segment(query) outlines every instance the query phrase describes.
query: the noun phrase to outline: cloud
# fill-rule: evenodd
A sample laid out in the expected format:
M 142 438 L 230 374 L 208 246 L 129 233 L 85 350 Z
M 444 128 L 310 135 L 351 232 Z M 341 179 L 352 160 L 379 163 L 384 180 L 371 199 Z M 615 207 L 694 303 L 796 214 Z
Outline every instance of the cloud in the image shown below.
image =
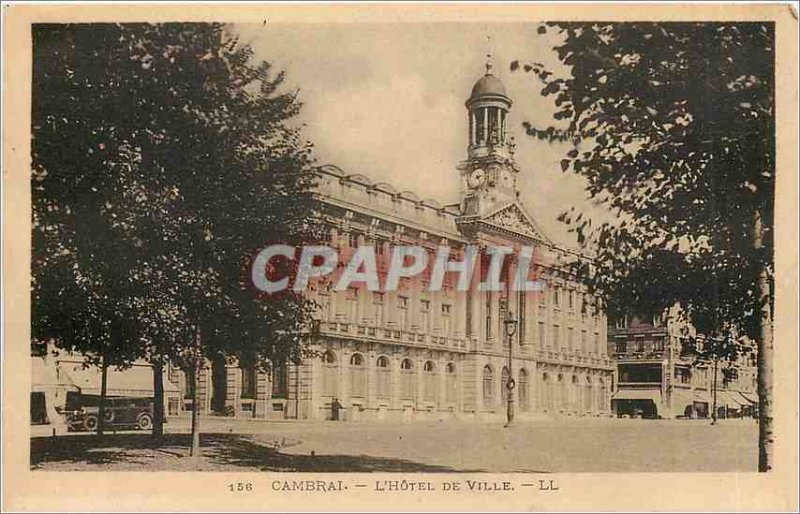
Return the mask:
M 464 24 L 460 23 L 323 23 L 238 26 L 243 41 L 252 43 L 257 57 L 287 71 L 287 88 L 298 88 L 305 105 L 298 121 L 306 124 L 306 135 L 315 145 L 318 161 L 336 164 L 349 173 L 359 173 L 447 204 L 459 200 L 458 162 L 466 158 L 467 116 L 464 104 L 474 82 L 483 74 L 487 49 L 486 35 L 491 33 L 494 71 L 504 82 L 515 103 L 511 113 L 510 128 L 517 141 L 517 161 L 521 169 L 518 183 L 524 204 L 550 236 L 563 244 L 575 246 L 575 238 L 557 218 L 560 212 L 574 205 L 589 213 L 603 213 L 586 201 L 585 182 L 581 177 L 562 173 L 558 163 L 569 149 L 568 145 L 547 143 L 524 135 L 523 120 L 545 126 L 553 122 L 553 99 L 540 96 L 541 86 L 530 73 L 508 71 L 510 61 L 538 62 L 564 73 L 551 47 L 559 42 L 551 37 L 536 36 L 536 23 Z

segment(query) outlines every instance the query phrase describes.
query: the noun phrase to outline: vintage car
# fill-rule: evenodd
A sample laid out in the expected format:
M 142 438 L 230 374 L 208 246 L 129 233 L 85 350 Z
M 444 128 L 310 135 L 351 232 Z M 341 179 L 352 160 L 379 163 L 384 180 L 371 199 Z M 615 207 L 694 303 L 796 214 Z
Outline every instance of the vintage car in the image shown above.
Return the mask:
M 153 402 L 151 398 L 126 397 L 106 397 L 104 428 L 113 430 L 117 429 L 132 428 L 144 430 L 152 429 L 153 422 Z M 68 424 L 72 430 L 80 430 L 93 431 L 97 430 L 99 417 L 99 397 L 93 396 L 83 396 L 72 400 L 66 410 Z

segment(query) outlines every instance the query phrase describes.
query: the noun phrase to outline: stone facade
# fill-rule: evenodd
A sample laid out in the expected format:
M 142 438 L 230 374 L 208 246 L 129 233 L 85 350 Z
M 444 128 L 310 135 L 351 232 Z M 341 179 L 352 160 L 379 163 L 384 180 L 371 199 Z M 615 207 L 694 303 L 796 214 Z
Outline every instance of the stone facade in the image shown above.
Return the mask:
M 548 283 L 545 292 L 459 291 L 448 272 L 442 291 L 429 292 L 430 268 L 393 292 L 374 292 L 358 286 L 337 293 L 329 280 L 313 280 L 307 294 L 321 306 L 317 317 L 318 331 L 309 344 L 321 356 L 281 371 L 277 378 L 259 374 L 248 380 L 246 399 L 241 399 L 243 377 L 254 372 L 240 369 L 232 362 L 215 366 L 225 370 L 224 405 L 236 415 L 272 418 L 331 419 L 334 397 L 342 407 L 341 416 L 349 420 L 370 419 L 400 420 L 465 418 L 487 420 L 505 417 L 508 377 L 518 384 L 514 392 L 519 419 L 540 416 L 609 416 L 613 367 L 607 353 L 606 319 L 584 286 L 567 271 L 567 262 L 585 257 L 552 243 L 520 202 L 516 183 L 526 177 L 514 162 L 514 148 L 505 120 L 512 103 L 500 81 L 488 71 L 476 84 L 466 105 L 470 123 L 467 158 L 455 168 L 463 183 L 459 203 L 444 205 L 358 174 L 348 175 L 333 165 L 318 168 L 317 205 L 329 232 L 328 245 L 338 249 L 341 261 L 347 261 L 356 247 L 370 245 L 376 248 L 379 275 L 386 274 L 386 262 L 395 245 L 414 245 L 426 248 L 431 256 L 440 245 L 451 248 L 451 260 L 462 260 L 466 245 L 488 246 L 535 247 L 531 275 Z M 201 410 L 213 410 L 213 381 L 213 365 L 202 374 L 199 388 Z M 509 371 L 509 346 L 502 322 L 508 309 L 519 322 L 511 343 L 512 358 Z M 486 263 L 479 261 L 475 274 L 486 273 Z M 512 261 L 505 273 L 510 277 L 516 264 Z

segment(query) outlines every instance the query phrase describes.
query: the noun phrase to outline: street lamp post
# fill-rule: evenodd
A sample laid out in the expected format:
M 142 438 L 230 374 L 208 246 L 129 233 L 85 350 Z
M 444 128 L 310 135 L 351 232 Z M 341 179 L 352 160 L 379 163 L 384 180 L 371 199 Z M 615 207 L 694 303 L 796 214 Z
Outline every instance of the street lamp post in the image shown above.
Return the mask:
M 512 360 L 513 350 L 512 337 L 515 335 L 517 327 L 517 321 L 508 309 L 505 311 L 505 318 L 503 322 L 508 346 L 508 380 L 506 385 L 507 389 L 507 422 L 504 427 L 510 427 L 515 416 L 514 397 L 513 393 L 515 386 L 515 382 L 513 378 L 513 373 Z

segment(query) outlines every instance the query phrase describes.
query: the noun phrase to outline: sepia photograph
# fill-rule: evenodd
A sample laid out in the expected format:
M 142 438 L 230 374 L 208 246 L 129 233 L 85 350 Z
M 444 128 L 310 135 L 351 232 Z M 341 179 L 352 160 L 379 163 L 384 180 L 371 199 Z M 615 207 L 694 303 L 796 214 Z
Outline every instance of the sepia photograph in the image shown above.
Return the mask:
M 193 509 L 204 495 L 298 503 L 263 505 L 266 510 L 400 509 L 453 510 L 608 510 L 632 488 L 639 501 L 615 508 L 654 511 L 678 504 L 657 502 L 672 481 L 768 485 L 784 494 L 763 499 L 762 506 L 787 511 L 797 507 L 797 339 L 797 60 L 797 4 L 745 5 L 725 16 L 623 18 L 632 6 L 612 5 L 615 17 L 553 5 L 514 11 L 498 4 L 458 16 L 434 4 L 376 15 L 381 5 L 317 6 L 238 5 L 240 20 L 212 8 L 207 16 L 179 15 L 200 5 L 152 6 L 162 17 L 82 16 L 76 5 L 44 15 L 31 6 L 4 5 L 4 26 L 14 20 L 19 41 L 5 35 L 4 103 L 24 110 L 25 118 L 4 117 L 4 222 L 4 400 L 13 398 L 15 409 L 4 407 L 4 461 L 5 481 L 12 463 L 31 482 L 58 483 L 65 501 L 10 500 L 14 510 L 146 509 L 160 504 L 90 487 L 78 495 L 67 483 L 142 480 L 198 496 L 169 510 Z M 719 501 L 686 494 L 683 508 L 757 510 L 758 500 L 742 489 Z M 606 480 L 596 506 L 582 480 Z M 586 503 L 547 504 L 546 497 L 586 495 Z M 662 490 L 622 485 L 617 476 L 662 485 Z M 413 508 L 388 498 L 418 501 Z M 28 72 L 12 77 L 9 65 Z

